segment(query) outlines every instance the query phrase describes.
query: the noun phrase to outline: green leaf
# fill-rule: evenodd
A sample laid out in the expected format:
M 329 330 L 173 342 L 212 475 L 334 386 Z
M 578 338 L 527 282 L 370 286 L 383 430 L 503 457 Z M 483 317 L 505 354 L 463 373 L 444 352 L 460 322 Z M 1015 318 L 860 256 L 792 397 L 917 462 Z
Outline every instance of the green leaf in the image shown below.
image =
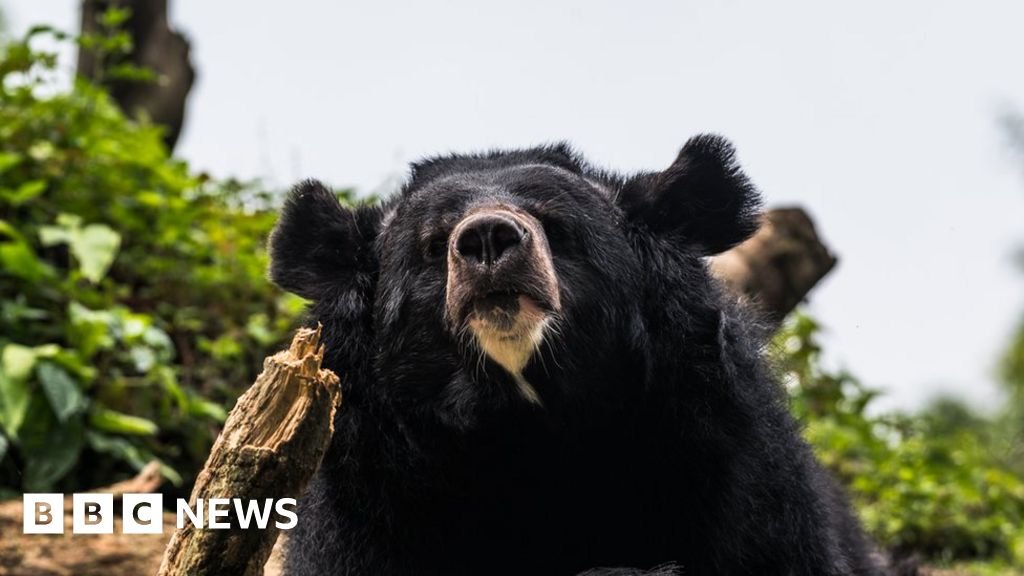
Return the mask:
M 2 462 L 8 450 L 9 442 L 4 434 L 0 432 L 0 462 Z
M 160 472 L 163 477 L 176 487 L 182 486 L 184 480 L 181 475 L 177 471 L 161 461 L 160 466 Z
M 57 226 L 41 226 L 38 231 L 41 242 L 43 246 L 51 246 L 63 243 L 70 243 L 72 236 L 70 231 L 64 228 Z
M 150 68 L 142 67 L 129 63 L 122 63 L 110 67 L 106 72 L 108 78 L 121 81 L 142 82 L 155 82 L 158 78 L 157 74 Z
M 14 298 L 0 302 L 0 318 L 4 321 L 11 323 L 29 322 L 33 321 L 42 320 L 50 316 L 46 310 L 27 306 L 24 294 L 20 294 Z
M 17 437 L 20 429 L 25 422 L 32 398 L 31 390 L 28 381 L 40 358 L 52 358 L 60 352 L 60 346 L 50 344 L 31 348 L 18 344 L 11 343 L 5 346 L 0 357 L 0 422 L 11 437 Z
M 209 352 L 215 359 L 223 361 L 239 357 L 244 351 L 237 338 L 229 334 L 225 334 L 212 341 L 204 339 L 200 341 L 200 345 L 203 350 Z
M 0 174 L 2 174 L 22 161 L 22 157 L 20 154 L 8 152 L 0 152 Z
M 67 243 L 79 266 L 79 270 L 86 279 L 93 283 L 99 283 L 113 262 L 120 246 L 121 236 L 111 228 L 103 224 L 92 224 L 82 227 L 79 216 L 68 214 L 60 214 L 57 218 L 57 225 L 40 227 L 39 232 L 40 240 L 45 247 L 61 243 Z
M 117 28 L 124 24 L 129 18 L 131 13 L 131 9 L 110 7 L 99 16 L 99 21 L 105 28 Z
M 25 421 L 31 399 L 30 388 L 25 380 L 11 378 L 0 370 L 0 424 L 4 429 L 9 437 L 13 439 L 17 438 L 21 427 Z
M 29 377 L 35 365 L 38 355 L 35 349 L 21 345 L 12 343 L 4 347 L 0 361 L 4 373 L 10 378 L 24 381 Z
M 156 365 L 157 361 L 156 355 L 152 349 L 142 346 L 134 346 L 129 350 L 129 355 L 136 370 L 140 373 L 146 373 Z
M 55 482 L 64 477 L 71 469 L 77 461 L 81 452 L 83 444 L 80 433 L 70 432 L 60 428 L 55 428 L 57 434 L 53 434 L 45 445 L 41 449 L 34 452 L 27 459 L 24 474 L 24 484 L 27 491 L 42 492 L 50 490 Z
M 25 242 L 17 242 L 0 243 L 0 269 L 14 276 L 30 282 L 37 282 L 52 275 L 52 269 L 37 257 L 33 250 Z
M 83 220 L 81 216 L 77 214 L 61 213 L 57 215 L 56 220 L 57 226 L 63 228 L 71 230 L 76 230 L 80 228 L 83 222 Z
M 102 431 L 119 434 L 132 435 L 142 435 L 146 436 L 155 435 L 158 431 L 158 426 L 153 422 L 147 419 L 122 413 L 102 407 L 96 407 L 90 413 L 90 424 L 95 428 Z
M 81 271 L 84 277 L 94 283 L 98 283 L 103 277 L 113 262 L 120 246 L 121 239 L 120 235 L 108 226 L 100 224 L 91 224 L 83 229 L 77 239 L 72 242 L 71 246 L 72 252 L 78 260 Z
M 84 426 L 81 418 L 73 419 L 64 424 L 59 424 L 41 398 L 33 403 L 30 417 L 26 424 L 21 444 L 22 452 L 26 458 L 23 480 L 26 491 L 41 492 L 50 490 L 55 482 L 64 477 L 77 461 L 84 445 Z
M 68 308 L 68 315 L 71 325 L 70 340 L 83 357 L 88 358 L 98 351 L 113 347 L 116 343 L 112 333 L 117 321 L 115 316 L 110 310 L 91 310 L 72 300 Z
M 269 320 L 266 314 L 253 314 L 248 320 L 246 326 L 246 333 L 261 345 L 267 345 L 272 344 L 275 340 L 275 336 L 271 331 L 269 327 Z
M 9 203 L 15 206 L 23 204 L 39 196 L 47 188 L 47 182 L 44 180 L 33 180 L 23 183 L 15 189 L 0 189 L 0 195 Z
M 51 343 L 34 347 L 32 350 L 37 358 L 53 358 L 59 355 L 63 351 L 59 345 Z
M 66 371 L 52 362 L 41 362 L 37 369 L 37 374 L 42 385 L 43 390 L 59 422 L 64 423 L 74 414 L 82 410 L 86 404 L 86 400 L 76 383 Z
M 52 142 L 45 140 L 39 140 L 31 145 L 28 150 L 29 156 L 38 162 L 46 162 L 52 159 L 57 152 L 57 148 Z
M 8 222 L 0 219 L 0 235 L 8 237 L 16 241 L 21 242 L 23 241 L 23 236 Z
M 34 25 L 30 28 L 26 34 L 26 37 L 29 38 L 42 34 L 52 34 L 58 31 L 52 26 L 39 24 L 41 25 Z
M 151 452 L 136 445 L 128 439 L 120 436 L 113 436 L 90 430 L 86 432 L 86 440 L 91 449 L 99 453 L 108 455 L 116 459 L 127 463 L 137 470 L 141 470 L 149 462 L 155 458 Z
M 190 400 L 189 409 L 189 414 L 201 418 L 210 418 L 223 423 L 227 417 L 227 412 L 221 405 L 198 397 L 195 397 Z

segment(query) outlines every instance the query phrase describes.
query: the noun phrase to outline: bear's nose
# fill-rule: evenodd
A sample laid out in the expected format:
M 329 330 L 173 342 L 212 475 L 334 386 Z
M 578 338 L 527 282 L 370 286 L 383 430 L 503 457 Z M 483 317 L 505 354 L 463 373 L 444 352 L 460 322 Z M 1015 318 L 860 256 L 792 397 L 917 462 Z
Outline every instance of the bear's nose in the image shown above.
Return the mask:
M 454 245 L 456 254 L 463 259 L 469 262 L 491 266 L 505 253 L 514 250 L 523 243 L 526 235 L 525 229 L 511 217 L 498 214 L 482 214 L 476 216 L 472 216 L 462 224 Z

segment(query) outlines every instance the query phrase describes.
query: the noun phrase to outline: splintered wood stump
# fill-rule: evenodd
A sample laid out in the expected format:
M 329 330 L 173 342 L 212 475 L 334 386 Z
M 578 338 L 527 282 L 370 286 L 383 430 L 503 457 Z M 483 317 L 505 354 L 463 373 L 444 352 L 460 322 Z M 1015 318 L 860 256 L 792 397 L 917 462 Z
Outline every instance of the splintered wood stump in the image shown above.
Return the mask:
M 323 356 L 319 328 L 299 330 L 289 349 L 266 359 L 264 369 L 252 387 L 238 400 L 196 481 L 190 500 L 193 510 L 197 499 L 221 498 L 251 500 L 298 498 L 318 467 L 333 432 L 333 416 L 341 401 L 338 376 L 320 367 Z M 259 576 L 279 534 L 275 526 L 276 514 L 272 514 L 266 529 L 240 529 L 233 518 L 231 529 L 197 529 L 188 522 L 176 531 L 166 549 L 158 576 Z

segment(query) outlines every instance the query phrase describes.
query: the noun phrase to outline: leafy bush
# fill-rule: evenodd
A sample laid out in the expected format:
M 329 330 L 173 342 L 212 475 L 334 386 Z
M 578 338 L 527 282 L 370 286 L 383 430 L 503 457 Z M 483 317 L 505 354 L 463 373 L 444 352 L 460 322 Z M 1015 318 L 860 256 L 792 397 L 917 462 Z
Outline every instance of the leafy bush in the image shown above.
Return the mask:
M 1000 373 L 1008 400 L 1006 407 L 997 423 L 999 427 L 999 439 L 1006 448 L 1006 463 L 1018 473 L 1024 475 L 1024 322 L 1021 322 L 1017 331 L 1005 353 L 1000 368 Z
M 806 425 L 806 436 L 824 463 L 847 485 L 865 526 L 884 547 L 945 561 L 975 558 L 992 559 L 1024 567 L 1024 481 L 1003 465 L 990 423 L 950 399 L 937 402 L 928 410 L 915 416 L 898 415 L 871 416 L 868 408 L 877 395 L 847 373 L 833 373 L 822 369 L 817 335 L 820 329 L 812 319 L 799 314 L 790 319 L 776 339 L 779 361 L 795 413 Z
M 43 28 L 6 47 L 0 59 L 0 488 L 33 491 L 96 486 L 155 457 L 165 462 L 164 472 L 175 483 L 190 477 L 205 458 L 214 431 L 241 388 L 248 387 L 266 354 L 280 346 L 301 308 L 301 301 L 273 290 L 265 278 L 264 241 L 272 225 L 275 196 L 235 182 L 218 182 L 191 174 L 184 163 L 170 158 L 162 143 L 159 127 L 127 119 L 105 92 L 78 79 L 70 89 L 60 89 L 55 72 L 56 55 L 33 49 L 33 37 L 49 32 Z M 107 46 L 128 50 L 123 37 Z

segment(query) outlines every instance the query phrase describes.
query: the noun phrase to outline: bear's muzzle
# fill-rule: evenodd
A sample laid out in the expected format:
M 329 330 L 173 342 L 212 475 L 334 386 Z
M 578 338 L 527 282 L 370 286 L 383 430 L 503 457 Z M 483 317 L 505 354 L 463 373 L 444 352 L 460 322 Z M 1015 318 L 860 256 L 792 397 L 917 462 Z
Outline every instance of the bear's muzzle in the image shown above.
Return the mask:
M 543 339 L 546 326 L 560 310 L 558 283 L 549 247 L 542 226 L 533 216 L 515 207 L 497 204 L 473 208 L 453 229 L 448 242 L 448 269 L 445 316 L 454 334 L 462 333 L 467 327 L 486 354 L 513 375 L 518 376 Z

